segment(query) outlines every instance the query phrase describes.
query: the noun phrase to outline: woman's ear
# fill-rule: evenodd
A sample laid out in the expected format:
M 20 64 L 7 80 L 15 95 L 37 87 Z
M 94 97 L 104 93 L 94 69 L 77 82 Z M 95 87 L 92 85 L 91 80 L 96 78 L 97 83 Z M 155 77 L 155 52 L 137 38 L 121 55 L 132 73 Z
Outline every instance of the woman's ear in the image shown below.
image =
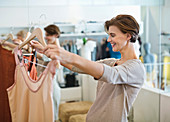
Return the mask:
M 130 40 L 132 36 L 130 35 L 132 34 L 127 33 L 127 40 Z
M 55 38 L 58 38 L 58 36 L 59 35 L 55 34 Z

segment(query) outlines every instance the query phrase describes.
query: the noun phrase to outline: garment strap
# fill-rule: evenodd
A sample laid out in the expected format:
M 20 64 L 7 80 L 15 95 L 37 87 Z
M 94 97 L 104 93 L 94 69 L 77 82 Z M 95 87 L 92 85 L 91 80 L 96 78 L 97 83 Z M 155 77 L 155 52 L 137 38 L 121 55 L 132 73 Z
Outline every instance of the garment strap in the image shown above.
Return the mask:
M 49 69 L 52 74 L 55 74 L 56 72 L 56 67 L 57 69 L 56 64 L 57 66 L 58 62 L 57 60 L 53 60 L 49 62 L 50 64 L 49 65 Z
M 18 54 L 21 55 L 22 54 L 20 49 L 19 51 L 18 49 L 18 45 L 16 48 L 15 47 L 13 51 L 14 53 L 16 65 L 19 65 L 20 61 L 19 60 Z

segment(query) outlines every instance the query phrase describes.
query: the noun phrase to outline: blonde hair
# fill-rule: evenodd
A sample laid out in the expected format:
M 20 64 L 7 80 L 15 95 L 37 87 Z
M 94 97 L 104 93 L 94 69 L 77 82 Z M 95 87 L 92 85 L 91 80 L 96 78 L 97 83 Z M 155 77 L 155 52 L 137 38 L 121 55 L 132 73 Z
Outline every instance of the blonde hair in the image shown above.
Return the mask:
M 20 37 L 25 38 L 26 34 L 27 33 L 23 30 L 19 31 L 19 33 L 18 31 L 17 36 L 22 36 Z

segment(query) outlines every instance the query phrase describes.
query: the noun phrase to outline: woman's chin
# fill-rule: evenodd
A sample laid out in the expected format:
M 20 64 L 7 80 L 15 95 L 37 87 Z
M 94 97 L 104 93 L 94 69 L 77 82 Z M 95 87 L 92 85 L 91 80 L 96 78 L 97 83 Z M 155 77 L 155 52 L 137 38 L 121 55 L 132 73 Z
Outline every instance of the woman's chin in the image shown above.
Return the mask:
M 113 49 L 113 52 L 118 52 L 118 50 L 117 49 Z

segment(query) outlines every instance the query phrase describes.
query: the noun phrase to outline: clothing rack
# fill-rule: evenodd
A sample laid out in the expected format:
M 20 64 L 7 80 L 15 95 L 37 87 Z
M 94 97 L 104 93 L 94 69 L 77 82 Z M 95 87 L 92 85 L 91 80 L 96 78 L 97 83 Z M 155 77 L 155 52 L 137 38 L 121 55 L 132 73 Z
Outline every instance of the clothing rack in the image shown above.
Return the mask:
M 41 64 L 40 64 L 30 61 L 29 60 L 22 57 L 20 58 L 24 60 L 24 61 L 32 63 L 42 67 L 47 68 L 47 66 L 45 66 Z

